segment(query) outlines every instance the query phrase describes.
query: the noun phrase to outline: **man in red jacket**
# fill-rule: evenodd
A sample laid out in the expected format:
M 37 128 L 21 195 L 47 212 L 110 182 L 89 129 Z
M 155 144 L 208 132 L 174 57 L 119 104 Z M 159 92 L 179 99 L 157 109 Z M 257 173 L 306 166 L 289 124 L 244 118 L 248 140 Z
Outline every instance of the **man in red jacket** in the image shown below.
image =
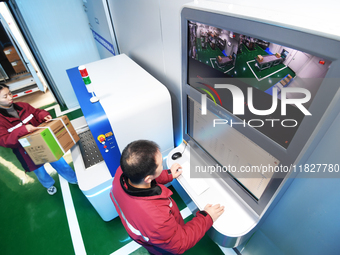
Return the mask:
M 18 141 L 19 138 L 36 130 L 39 124 L 50 121 L 52 118 L 48 111 L 37 109 L 26 103 L 21 102 L 13 103 L 13 97 L 7 85 L 0 83 L 0 146 L 4 147 L 11 148 L 25 170 L 29 172 L 33 171 L 36 175 L 38 179 L 45 188 L 47 188 L 47 192 L 51 195 L 55 194 L 57 190 L 54 185 L 55 181 L 46 171 L 43 165 L 35 165 Z M 75 173 L 71 167 L 66 162 L 62 157 L 60 160 L 50 163 L 57 171 L 62 176 L 69 182 L 76 184 L 77 180 Z
M 172 192 L 162 184 L 170 182 L 181 174 L 180 165 L 176 163 L 168 170 L 163 170 L 162 163 L 163 160 L 158 145 L 153 142 L 144 140 L 139 140 L 131 143 L 123 150 L 120 162 L 120 167 L 118 168 L 114 178 L 110 195 L 112 200 L 124 226 L 131 238 L 144 247 L 152 254 L 181 254 L 195 245 L 204 235 L 214 222 L 224 211 L 224 207 L 219 205 L 207 205 L 203 211 L 199 211 L 193 219 L 185 224 L 175 201 L 171 199 Z

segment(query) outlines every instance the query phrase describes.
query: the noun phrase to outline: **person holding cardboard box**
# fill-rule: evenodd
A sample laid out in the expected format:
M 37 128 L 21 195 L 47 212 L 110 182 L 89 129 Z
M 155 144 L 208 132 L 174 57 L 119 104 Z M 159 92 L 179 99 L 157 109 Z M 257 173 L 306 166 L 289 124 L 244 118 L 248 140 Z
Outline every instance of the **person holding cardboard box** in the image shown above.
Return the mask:
M 35 165 L 32 160 L 18 141 L 19 138 L 32 132 L 38 129 L 37 126 L 42 123 L 50 121 L 52 118 L 48 112 L 44 110 L 34 108 L 30 104 L 22 102 L 13 103 L 13 98 L 8 86 L 4 84 L 0 83 L 0 146 L 10 148 L 12 148 L 13 152 L 17 157 L 26 172 L 34 172 L 40 182 L 47 190 L 48 194 L 52 195 L 56 193 L 57 189 L 54 185 L 55 181 L 46 171 L 43 165 Z M 55 170 L 70 183 L 75 184 L 78 182 L 74 171 L 66 162 L 62 156 L 58 161 L 52 162 L 50 163 Z

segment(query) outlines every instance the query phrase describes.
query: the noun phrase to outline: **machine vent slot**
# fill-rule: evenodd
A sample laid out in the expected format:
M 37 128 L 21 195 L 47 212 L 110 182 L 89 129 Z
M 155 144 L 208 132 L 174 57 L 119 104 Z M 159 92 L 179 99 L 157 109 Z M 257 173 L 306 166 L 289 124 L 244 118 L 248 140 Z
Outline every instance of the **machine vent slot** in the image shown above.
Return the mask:
M 88 130 L 78 134 L 80 138 L 79 142 L 79 146 L 83 160 L 86 169 L 103 161 L 104 161 L 95 140 L 94 139 L 90 130 Z

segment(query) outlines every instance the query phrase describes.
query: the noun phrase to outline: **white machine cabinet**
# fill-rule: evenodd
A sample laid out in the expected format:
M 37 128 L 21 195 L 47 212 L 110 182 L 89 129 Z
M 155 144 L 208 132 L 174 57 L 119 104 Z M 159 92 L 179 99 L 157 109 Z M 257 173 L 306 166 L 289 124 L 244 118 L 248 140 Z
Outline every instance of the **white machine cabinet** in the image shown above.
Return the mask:
M 130 142 L 141 139 L 151 140 L 157 143 L 161 148 L 161 152 L 165 157 L 174 147 L 171 102 L 170 95 L 165 86 L 158 81 L 126 55 L 123 54 L 91 63 L 84 64 L 90 77 L 95 94 L 99 101 L 92 104 L 89 99 L 92 95 L 86 89 L 77 67 L 67 70 L 71 82 L 85 117 L 86 123 L 83 127 L 79 127 L 76 131 L 80 134 L 86 129 L 91 131 L 95 144 L 100 152 L 98 157 L 102 156 L 103 160 L 86 167 L 84 160 L 84 155 L 81 151 L 81 143 L 72 149 L 72 156 L 78 180 L 79 187 L 103 219 L 109 221 L 118 215 L 109 196 L 111 186 L 115 171 L 119 165 L 120 153 Z M 105 137 L 104 142 L 100 141 L 100 137 Z

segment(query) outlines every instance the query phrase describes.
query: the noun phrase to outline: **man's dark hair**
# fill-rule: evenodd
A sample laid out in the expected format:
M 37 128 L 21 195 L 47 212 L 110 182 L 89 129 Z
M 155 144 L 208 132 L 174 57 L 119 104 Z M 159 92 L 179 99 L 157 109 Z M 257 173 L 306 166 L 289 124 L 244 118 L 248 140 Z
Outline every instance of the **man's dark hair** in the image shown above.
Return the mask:
M 120 165 L 125 176 L 129 178 L 131 182 L 135 184 L 139 184 L 146 176 L 154 174 L 157 167 L 156 160 L 156 155 L 159 150 L 159 146 L 155 143 L 151 141 L 145 140 L 138 140 L 133 142 L 132 142 L 126 146 L 122 153 L 120 161 Z
M 8 88 L 9 90 L 9 86 L 5 85 L 7 84 L 1 83 L 0 84 L 0 91 L 5 88 Z

